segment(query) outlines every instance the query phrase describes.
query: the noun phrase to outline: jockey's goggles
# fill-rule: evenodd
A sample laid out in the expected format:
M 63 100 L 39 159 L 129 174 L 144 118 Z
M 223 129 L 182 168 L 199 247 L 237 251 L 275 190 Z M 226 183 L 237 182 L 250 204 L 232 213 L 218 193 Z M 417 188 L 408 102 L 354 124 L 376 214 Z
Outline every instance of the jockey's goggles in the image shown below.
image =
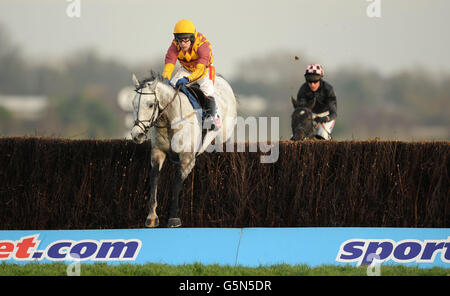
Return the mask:
M 194 34 L 186 33 L 176 33 L 178 34 L 174 34 L 174 36 L 177 42 L 180 43 L 183 41 L 186 42 L 189 40 L 192 42 L 194 41 Z
M 309 82 L 307 83 L 314 84 L 320 81 L 320 79 L 318 80 L 310 80 L 312 79 L 306 81 Z
M 320 81 L 321 77 L 320 75 L 313 75 L 309 74 L 311 75 L 305 75 L 305 80 L 309 83 L 315 83 L 319 81 Z

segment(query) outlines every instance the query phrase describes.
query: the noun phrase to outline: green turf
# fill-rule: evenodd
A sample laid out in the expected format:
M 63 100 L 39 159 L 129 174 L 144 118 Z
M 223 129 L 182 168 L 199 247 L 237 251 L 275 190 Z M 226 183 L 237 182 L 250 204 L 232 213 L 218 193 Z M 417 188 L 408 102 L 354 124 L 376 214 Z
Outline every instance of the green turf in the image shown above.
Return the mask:
M 240 266 L 226 266 L 194 264 L 175 266 L 160 264 L 148 264 L 144 265 L 124 264 L 113 266 L 104 263 L 86 264 L 80 263 L 80 275 L 85 276 L 197 276 L 367 276 L 367 267 L 339 266 L 321 266 L 312 268 L 305 265 L 298 265 L 294 266 L 286 265 L 262 266 L 257 268 L 244 267 Z M 68 266 L 64 263 L 55 263 L 49 264 L 31 263 L 24 265 L 19 265 L 2 263 L 0 266 L 0 275 L 9 276 L 66 276 Z M 380 276 L 446 276 L 450 275 L 450 269 L 437 267 L 426 269 L 415 267 L 411 267 L 386 265 L 380 267 Z

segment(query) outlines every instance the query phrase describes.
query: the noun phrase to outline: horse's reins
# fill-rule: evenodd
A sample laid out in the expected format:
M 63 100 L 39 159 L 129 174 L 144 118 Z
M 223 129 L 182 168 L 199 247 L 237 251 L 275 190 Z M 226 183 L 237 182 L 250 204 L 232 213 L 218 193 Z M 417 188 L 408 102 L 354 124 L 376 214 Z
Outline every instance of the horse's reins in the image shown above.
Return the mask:
M 180 90 L 180 86 L 178 87 L 177 87 L 176 91 L 173 97 L 170 101 L 164 108 L 160 110 L 159 107 L 159 100 L 156 94 L 156 91 L 152 92 L 146 92 L 148 93 L 141 92 L 139 91 L 143 88 L 136 89 L 135 92 L 139 94 L 139 100 L 137 114 L 135 122 L 135 126 L 137 126 L 145 133 L 143 134 L 147 134 L 150 128 L 154 126 L 154 127 L 159 128 L 164 128 L 156 125 L 159 120 L 164 113 L 164 112 L 173 102 L 178 94 Z M 139 120 L 139 116 L 141 97 L 143 95 L 154 95 L 157 106 L 157 108 L 154 108 L 151 118 L 147 120 Z M 156 111 L 158 108 L 158 115 L 155 120 L 155 117 Z M 144 123 L 146 122 L 150 123 L 147 127 Z
M 331 135 L 325 127 L 323 123 L 319 122 L 321 123 L 319 123 L 314 127 L 313 132 L 316 131 L 319 126 L 320 125 L 323 129 L 330 137 L 331 139 Z

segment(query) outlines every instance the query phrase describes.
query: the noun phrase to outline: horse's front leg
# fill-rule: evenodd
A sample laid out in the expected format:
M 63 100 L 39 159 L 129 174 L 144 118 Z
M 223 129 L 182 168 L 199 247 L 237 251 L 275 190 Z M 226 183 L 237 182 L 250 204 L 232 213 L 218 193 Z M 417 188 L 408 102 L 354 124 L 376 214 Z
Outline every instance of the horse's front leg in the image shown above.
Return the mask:
M 156 213 L 157 201 L 157 188 L 161 170 L 166 157 L 166 154 L 157 148 L 153 148 L 152 150 L 151 165 L 152 169 L 150 175 L 150 196 L 149 205 L 150 211 L 146 219 L 145 223 L 145 227 L 159 227 L 159 219 Z
M 180 166 L 173 181 L 172 186 L 172 196 L 170 206 L 169 218 L 168 223 L 168 227 L 181 227 L 181 220 L 178 216 L 179 204 L 179 198 L 180 194 L 184 181 L 193 169 L 195 165 L 195 153 L 180 153 Z

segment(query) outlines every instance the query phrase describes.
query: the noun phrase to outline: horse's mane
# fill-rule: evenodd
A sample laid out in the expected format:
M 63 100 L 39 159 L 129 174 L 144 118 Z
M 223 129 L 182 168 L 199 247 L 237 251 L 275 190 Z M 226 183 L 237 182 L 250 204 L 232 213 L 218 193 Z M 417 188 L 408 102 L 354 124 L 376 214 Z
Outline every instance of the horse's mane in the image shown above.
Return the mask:
M 139 88 L 140 88 L 144 87 L 146 83 L 156 81 L 161 82 L 167 85 L 169 85 L 173 87 L 166 79 L 164 79 L 161 73 L 150 70 L 150 76 L 145 78 L 141 81 L 140 82 Z

